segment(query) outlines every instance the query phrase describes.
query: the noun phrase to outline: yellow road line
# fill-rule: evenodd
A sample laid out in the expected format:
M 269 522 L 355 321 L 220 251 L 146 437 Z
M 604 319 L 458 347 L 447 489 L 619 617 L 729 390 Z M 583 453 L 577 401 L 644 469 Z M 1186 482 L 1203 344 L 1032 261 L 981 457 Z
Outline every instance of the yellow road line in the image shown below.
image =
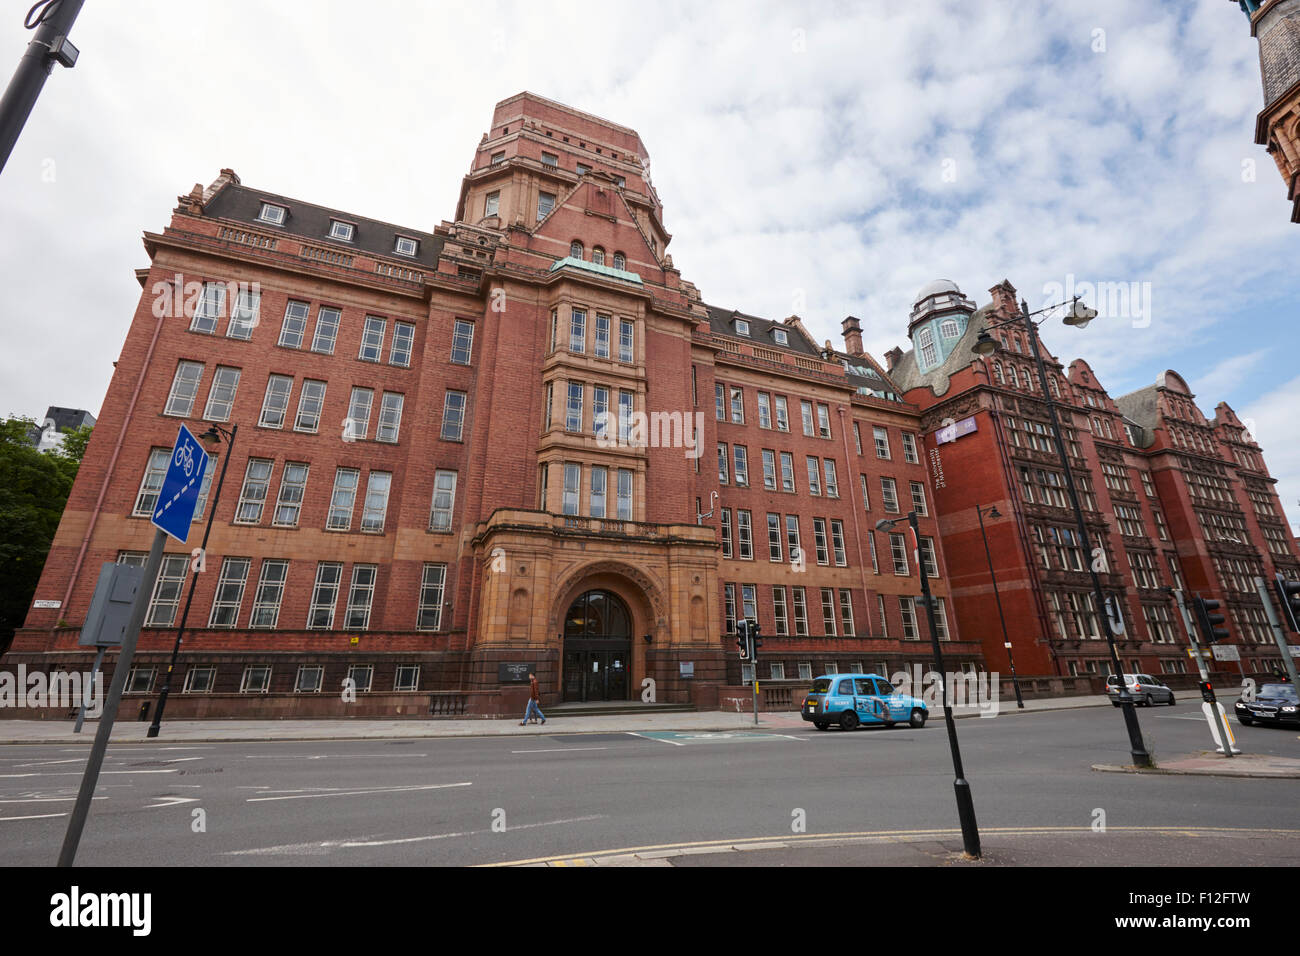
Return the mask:
M 575 861 L 647 852 L 712 847 L 724 848 L 749 844 L 776 843 L 783 844 L 834 839 L 900 839 L 930 836 L 960 836 L 961 830 L 957 828 L 933 829 L 858 831 L 815 834 L 782 834 L 757 837 L 675 843 L 571 852 L 558 855 L 476 865 L 480 867 L 501 867 L 548 863 L 560 863 L 566 865 L 587 865 Z M 1300 835 L 1300 829 L 1190 826 L 1168 825 L 1164 826 L 1107 826 L 1106 832 L 1142 833 Z M 1092 833 L 1091 825 L 1075 826 L 1003 827 L 984 827 L 980 829 L 981 835 L 1011 835 L 1057 833 Z

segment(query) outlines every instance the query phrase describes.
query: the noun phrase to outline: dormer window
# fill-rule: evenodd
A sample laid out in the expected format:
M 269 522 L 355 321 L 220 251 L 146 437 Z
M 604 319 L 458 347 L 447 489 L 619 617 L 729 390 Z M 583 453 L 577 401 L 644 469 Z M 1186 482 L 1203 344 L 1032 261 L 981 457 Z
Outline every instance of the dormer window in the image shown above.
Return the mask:
M 958 324 L 955 319 L 946 319 L 941 323 L 940 330 L 941 338 L 948 339 L 956 338 L 959 334 L 959 329 Z
M 584 246 L 582 242 L 578 240 L 572 240 L 569 253 L 570 258 L 583 259 L 584 257 Z
M 330 226 L 329 237 L 341 241 L 351 242 L 353 239 L 355 228 L 353 224 L 337 220 L 332 219 Z
M 613 268 L 620 270 L 626 270 L 626 260 L 625 255 L 621 252 L 615 252 L 613 256 Z
M 782 329 L 772 329 L 773 340 L 778 344 L 784 346 L 788 346 L 788 334 L 786 330 Z
M 593 247 L 591 260 L 593 264 L 603 266 L 605 263 L 605 252 L 601 246 Z
M 750 335 L 750 329 L 748 321 L 741 319 L 737 319 L 735 322 L 736 333 L 739 335 L 748 336 Z
M 260 221 L 276 225 L 283 225 L 287 212 L 286 207 L 268 203 L 262 203 L 258 218 Z
M 416 256 L 418 252 L 418 241 L 409 237 L 397 236 L 395 242 L 394 252 L 400 255 L 412 257 Z

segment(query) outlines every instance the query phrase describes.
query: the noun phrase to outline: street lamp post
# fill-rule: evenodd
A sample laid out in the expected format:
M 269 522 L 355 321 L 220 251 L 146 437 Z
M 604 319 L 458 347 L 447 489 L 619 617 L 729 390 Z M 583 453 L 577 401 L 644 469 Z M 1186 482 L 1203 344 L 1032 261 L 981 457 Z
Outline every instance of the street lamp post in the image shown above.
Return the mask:
M 937 628 L 934 601 L 931 594 L 926 569 L 920 558 L 917 514 L 914 509 L 906 515 L 912 535 L 914 562 L 917 566 L 921 582 L 922 600 L 926 608 L 931 638 L 935 669 L 941 682 L 943 709 L 955 775 L 954 787 L 965 852 L 971 858 L 981 857 L 980 841 L 969 783 L 965 779 L 955 725 L 949 700 L 946 673 Z M 882 519 L 876 523 L 877 530 L 890 531 L 900 519 Z
M 1019 709 L 1024 709 L 1024 704 L 1016 673 L 1012 644 L 1009 638 L 1007 630 L 986 532 L 982 519 L 985 514 L 994 519 L 1002 517 L 994 505 L 986 510 L 977 505 L 977 513 L 984 545 L 1004 640 L 1004 647 L 1007 651 L 1017 705 Z
M 1028 336 L 1050 420 L 1055 445 L 1063 472 L 1069 500 L 1074 513 L 1076 528 L 1088 567 L 1096 607 L 1095 612 L 1099 618 L 1107 641 L 1127 731 L 1134 765 L 1138 767 L 1152 767 L 1152 760 L 1144 745 L 1132 697 L 1127 690 L 1109 616 L 1106 612 L 1107 604 L 1092 556 L 1092 549 L 1060 429 L 1060 425 L 1041 352 L 1034 315 L 1046 313 L 1069 303 L 1070 308 L 1063 322 L 1082 329 L 1097 315 L 1096 311 L 1083 305 L 1077 297 L 1031 314 L 1022 298 L 1020 312 L 1013 317 L 990 324 L 981 332 L 972 350 L 985 358 L 996 351 L 997 345 L 988 331 L 1021 323 Z
M 195 573 L 191 578 L 191 584 L 180 622 L 170 660 L 167 669 L 152 722 L 147 732 L 147 738 L 154 738 L 158 736 L 164 711 L 169 694 L 172 679 L 199 576 Z M 208 503 L 208 518 L 201 546 L 201 552 L 205 557 L 208 541 L 230 458 L 234 440 L 238 430 L 237 423 L 228 431 L 213 423 L 206 432 L 199 436 L 202 440 L 220 442 L 225 437 L 227 445 L 216 489 Z

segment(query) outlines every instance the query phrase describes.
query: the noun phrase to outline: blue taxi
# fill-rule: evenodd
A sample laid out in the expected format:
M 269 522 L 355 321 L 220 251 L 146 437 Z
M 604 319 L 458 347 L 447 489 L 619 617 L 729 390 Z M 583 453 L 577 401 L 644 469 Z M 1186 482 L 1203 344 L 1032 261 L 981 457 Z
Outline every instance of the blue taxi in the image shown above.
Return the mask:
M 801 706 L 802 717 L 820 730 L 825 730 L 833 723 L 838 723 L 843 730 L 852 730 L 863 724 L 882 724 L 887 728 L 904 721 L 916 729 L 923 727 L 928 717 L 928 707 L 922 700 L 899 693 L 884 677 L 873 674 L 829 674 L 815 679 Z

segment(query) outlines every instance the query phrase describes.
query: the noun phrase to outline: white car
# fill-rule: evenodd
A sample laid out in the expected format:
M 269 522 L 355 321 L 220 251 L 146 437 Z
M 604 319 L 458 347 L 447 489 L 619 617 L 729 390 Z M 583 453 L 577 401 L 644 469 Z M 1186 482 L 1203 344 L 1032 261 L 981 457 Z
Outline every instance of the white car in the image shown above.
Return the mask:
M 1175 702 L 1175 695 L 1171 689 L 1148 674 L 1135 674 L 1127 673 L 1123 675 L 1129 693 L 1136 705 L 1150 706 L 1154 703 L 1166 703 L 1172 706 Z M 1118 696 L 1118 682 L 1113 674 L 1107 677 L 1107 691 L 1114 707 L 1122 706 Z

